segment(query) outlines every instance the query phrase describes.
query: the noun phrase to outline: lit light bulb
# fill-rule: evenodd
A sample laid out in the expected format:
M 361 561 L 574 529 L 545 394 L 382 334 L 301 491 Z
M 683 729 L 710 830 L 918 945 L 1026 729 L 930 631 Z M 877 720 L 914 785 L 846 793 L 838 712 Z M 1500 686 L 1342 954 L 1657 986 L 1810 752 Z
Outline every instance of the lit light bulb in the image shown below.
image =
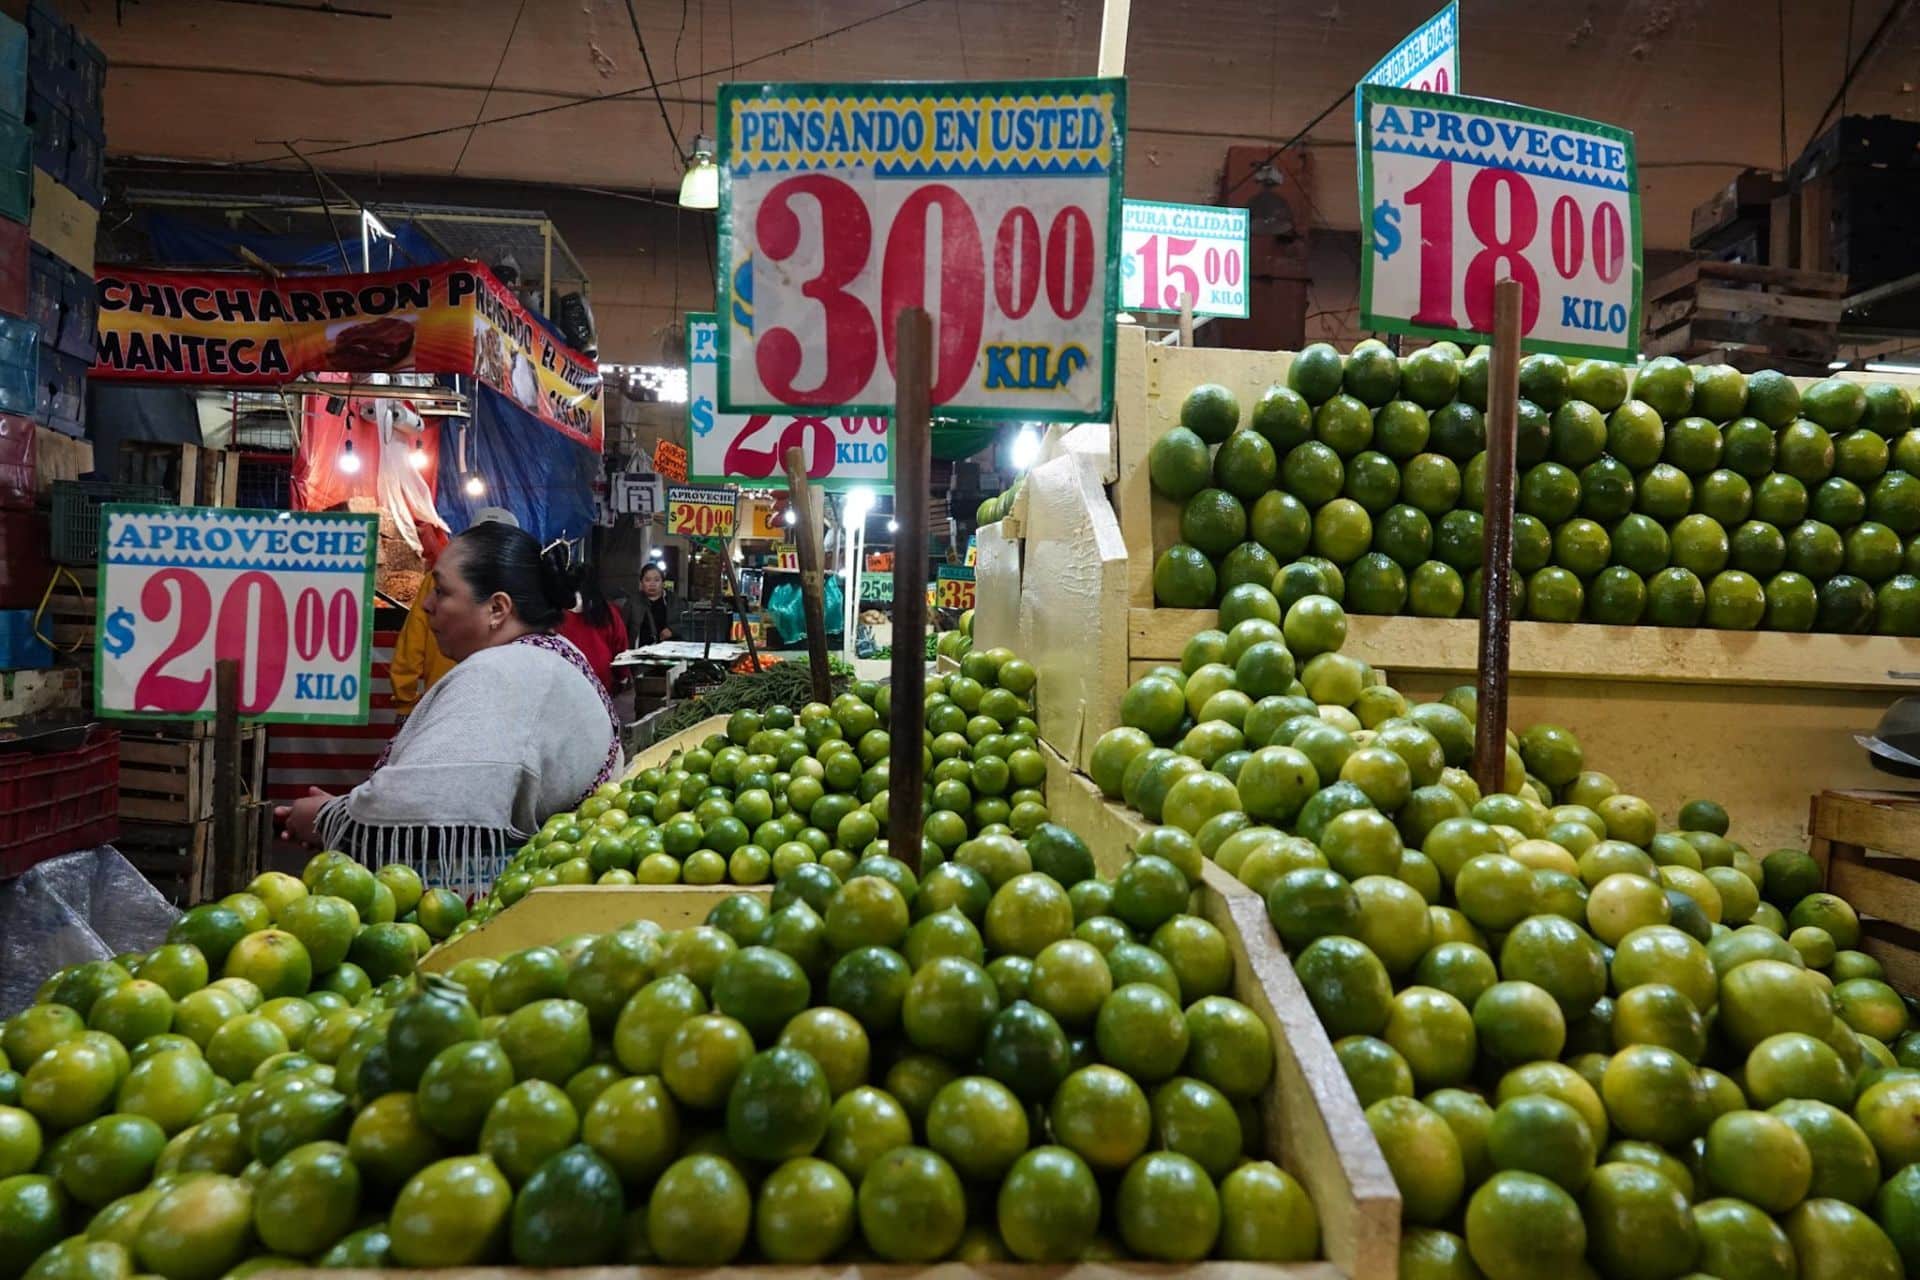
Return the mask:
M 486 491 L 485 481 L 479 475 L 472 475 L 467 478 L 464 487 L 465 493 L 471 497 L 478 497 L 483 495 Z
M 1016 436 L 1009 453 L 1009 459 L 1015 470 L 1022 471 L 1029 469 L 1038 458 L 1041 445 L 1040 436 L 1030 427 L 1023 427 Z
M 863 486 L 852 489 L 846 499 L 845 514 L 847 521 L 857 521 L 864 520 L 874 507 L 877 498 L 872 489 Z
M 783 520 L 786 525 L 791 526 L 796 523 L 796 514 L 794 510 L 790 508 L 783 513 Z
M 361 467 L 361 460 L 354 451 L 352 442 L 349 438 L 345 443 L 337 465 L 340 472 L 350 475 L 359 473 Z
M 428 455 L 417 442 L 409 452 L 409 462 L 417 470 L 424 470 L 429 461 Z
M 897 521 L 890 518 L 888 521 L 887 528 L 890 533 L 897 533 L 899 527 Z

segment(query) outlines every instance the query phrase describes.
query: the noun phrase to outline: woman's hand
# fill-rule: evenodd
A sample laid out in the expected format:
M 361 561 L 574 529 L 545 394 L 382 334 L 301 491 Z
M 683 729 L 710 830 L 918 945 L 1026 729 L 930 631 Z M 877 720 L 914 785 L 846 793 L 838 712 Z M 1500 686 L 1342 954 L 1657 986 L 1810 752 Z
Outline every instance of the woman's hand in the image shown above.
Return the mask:
M 676 638 L 675 633 L 672 629 L 663 627 L 659 632 L 659 638 L 660 642 L 664 642 L 672 640 Z
M 275 822 L 281 828 L 282 838 L 310 847 L 318 845 L 315 826 L 319 809 L 334 796 L 316 787 L 309 787 L 307 795 L 289 805 L 275 807 L 274 814 Z

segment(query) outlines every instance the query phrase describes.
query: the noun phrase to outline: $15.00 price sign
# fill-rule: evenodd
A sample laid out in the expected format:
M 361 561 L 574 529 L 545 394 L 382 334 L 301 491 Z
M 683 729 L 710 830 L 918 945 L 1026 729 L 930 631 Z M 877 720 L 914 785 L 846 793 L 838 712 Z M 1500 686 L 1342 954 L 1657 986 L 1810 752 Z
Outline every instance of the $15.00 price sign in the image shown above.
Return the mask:
M 1194 315 L 1245 318 L 1249 315 L 1246 270 L 1249 246 L 1249 215 L 1247 209 L 1181 205 L 1129 200 L 1123 206 L 1122 251 L 1122 305 L 1130 310 L 1179 311 L 1181 294 L 1192 295 Z
M 1640 333 L 1642 270 L 1641 220 L 1633 136 L 1616 127 L 1492 101 L 1361 85 L 1360 191 L 1372 241 L 1362 259 L 1361 320 L 1363 327 L 1436 339 L 1483 340 L 1492 335 L 1494 284 L 1510 277 L 1522 288 L 1521 329 L 1525 350 L 1632 361 Z
M 717 389 L 718 326 L 712 314 L 687 315 L 689 460 L 687 478 L 698 483 L 720 484 L 765 480 L 782 475 L 787 449 L 800 446 L 806 455 L 809 480 L 827 489 L 843 489 L 862 484 L 891 489 L 894 473 L 888 418 L 881 416 L 839 416 L 779 414 L 730 414 L 719 411 Z
M 110 505 L 103 508 L 96 651 L 95 705 L 102 716 L 207 719 L 215 714 L 215 660 L 235 658 L 239 665 L 239 713 L 261 722 L 364 723 L 368 717 L 373 587 L 378 518 L 372 515 L 262 512 L 210 508 Z
M 734 535 L 738 498 L 738 490 L 724 487 L 676 487 L 667 489 L 667 532 L 673 535 L 730 539 Z
M 997 421 L 1016 416 L 1059 421 L 1108 420 L 1112 391 L 1112 323 L 1117 295 L 1125 82 L 1114 79 L 982 83 L 725 85 L 720 91 L 722 173 L 719 407 L 731 413 L 789 413 L 801 407 L 883 415 L 895 406 L 896 318 L 905 307 L 924 307 L 934 319 L 930 404 L 938 417 Z

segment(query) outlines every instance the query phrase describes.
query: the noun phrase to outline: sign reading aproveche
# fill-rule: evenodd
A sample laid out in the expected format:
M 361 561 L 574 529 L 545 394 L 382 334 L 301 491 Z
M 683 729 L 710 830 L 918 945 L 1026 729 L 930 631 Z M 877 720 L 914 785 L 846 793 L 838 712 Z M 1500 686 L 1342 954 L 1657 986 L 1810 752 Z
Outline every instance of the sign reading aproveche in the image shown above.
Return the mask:
M 95 712 L 129 718 L 208 719 L 215 715 L 215 660 L 238 659 L 240 716 L 261 722 L 364 723 L 368 716 L 376 516 L 341 513 L 281 513 L 193 507 L 110 505 L 103 507 L 95 657 Z
M 666 490 L 666 509 L 667 531 L 670 535 L 730 539 L 734 534 L 739 491 L 729 487 L 700 487 L 672 486 Z
M 726 412 L 776 414 L 804 410 L 890 415 L 895 403 L 895 324 L 902 309 L 923 306 L 933 318 L 932 409 L 937 418 L 984 420 L 1106 421 L 1110 415 L 1125 115 L 1123 79 L 1024 82 L 723 85 L 720 91 L 721 251 L 719 407 Z
M 1529 351 L 1632 361 L 1637 349 L 1643 280 L 1641 222 L 1633 135 L 1617 127 L 1493 101 L 1363 85 L 1358 180 L 1371 240 L 1361 260 L 1361 327 L 1433 339 L 1482 341 L 1491 337 L 1495 283 L 1511 277 L 1522 285 L 1522 346 Z
M 1179 311 L 1181 294 L 1192 295 L 1194 315 L 1246 318 L 1249 314 L 1247 268 L 1249 248 L 1249 216 L 1246 209 L 1127 200 L 1123 204 L 1121 286 L 1121 305 L 1128 310 Z
M 1462 88 L 1459 66 L 1459 25 L 1457 0 L 1453 0 L 1410 34 L 1364 76 L 1359 83 L 1414 89 L 1427 92 L 1459 94 Z
M 830 490 L 863 485 L 890 488 L 895 474 L 887 416 L 831 416 L 807 414 L 727 414 L 719 410 L 717 388 L 718 326 L 712 314 L 687 315 L 689 461 L 687 479 L 700 483 L 735 483 L 781 478 L 787 449 L 800 446 L 806 453 L 810 481 Z

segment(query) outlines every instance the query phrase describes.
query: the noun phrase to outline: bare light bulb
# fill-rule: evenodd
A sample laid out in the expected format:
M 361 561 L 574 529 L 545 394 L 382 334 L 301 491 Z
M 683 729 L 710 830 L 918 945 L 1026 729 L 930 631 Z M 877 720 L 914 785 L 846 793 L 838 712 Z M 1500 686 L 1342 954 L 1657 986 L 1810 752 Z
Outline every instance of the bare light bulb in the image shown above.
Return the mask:
M 344 444 L 337 465 L 340 472 L 350 475 L 357 474 L 361 469 L 361 460 L 354 451 L 352 442 L 349 438 Z
M 485 481 L 478 475 L 472 475 L 465 481 L 464 490 L 469 497 L 478 497 L 483 495 L 486 491 Z
M 783 520 L 786 525 L 791 526 L 796 523 L 796 514 L 794 510 L 790 508 L 783 513 Z
M 428 456 L 424 449 L 416 443 L 409 453 L 409 462 L 417 470 L 424 470 L 428 464 L 429 460 Z
M 889 533 L 897 533 L 899 527 L 897 521 L 889 518 L 887 526 Z

